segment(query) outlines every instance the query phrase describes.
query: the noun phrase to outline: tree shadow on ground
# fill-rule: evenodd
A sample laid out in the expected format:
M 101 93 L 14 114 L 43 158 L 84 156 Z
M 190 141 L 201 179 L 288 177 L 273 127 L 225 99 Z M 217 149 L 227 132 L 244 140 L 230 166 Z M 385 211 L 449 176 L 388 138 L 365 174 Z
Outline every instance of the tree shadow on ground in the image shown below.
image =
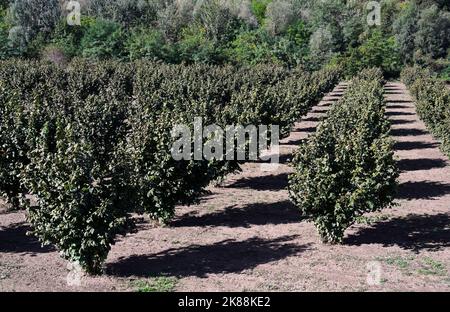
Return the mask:
M 297 130 L 298 132 L 311 133 L 315 132 L 317 128 L 316 126 L 311 126 L 313 127 L 302 128 L 298 128 Z
M 420 149 L 437 148 L 439 144 L 426 142 L 416 141 L 406 141 L 404 142 L 396 142 L 394 145 L 394 149 L 397 150 L 413 150 Z
M 281 164 L 290 165 L 294 156 L 292 156 L 294 155 L 290 153 L 288 154 L 283 154 L 279 155 L 279 163 Z
M 390 134 L 393 136 L 417 136 L 430 134 L 426 131 L 421 129 L 409 128 L 403 128 L 399 129 L 391 129 Z
M 389 120 L 392 125 L 396 125 L 409 124 L 417 122 L 415 121 L 417 120 L 412 120 L 396 119 L 391 119 Z
M 431 199 L 436 199 L 450 194 L 450 184 L 444 184 L 436 182 L 428 181 L 421 181 L 419 182 L 408 182 L 400 184 L 396 198 L 401 199 L 411 200 L 424 199 L 430 200 Z
M 328 97 L 341 97 L 343 96 L 345 92 L 340 91 L 338 92 L 334 92 L 329 94 Z
M 281 174 L 244 178 L 238 180 L 230 185 L 226 186 L 226 188 L 243 188 L 261 191 L 276 191 L 285 189 L 288 185 L 288 173 L 279 173 Z
M 303 119 L 302 121 L 318 122 L 322 122 L 320 121 L 324 120 L 324 117 L 319 117 L 313 116 L 315 117 L 308 117 Z
M 281 142 L 280 145 L 293 145 L 298 146 L 307 140 L 307 138 L 302 138 L 300 139 L 295 139 L 287 141 Z M 292 158 L 292 155 L 291 156 Z
M 413 116 L 414 114 L 415 113 L 407 112 L 394 111 L 390 112 L 386 112 L 385 115 L 388 116 Z
M 402 159 L 398 161 L 397 160 L 397 165 L 400 171 L 410 171 L 429 170 L 437 168 L 443 168 L 447 166 L 447 162 L 442 159 L 435 159 L 420 158 L 416 159 Z
M 19 253 L 37 254 L 41 253 L 45 253 L 53 251 L 54 249 L 48 246 L 42 247 L 41 244 L 35 237 L 27 235 L 27 232 L 31 230 L 30 226 L 24 222 L 20 223 L 13 224 L 7 227 L 0 228 L 0 252 Z
M 261 203 L 249 204 L 242 207 L 234 206 L 228 207 L 223 210 L 218 211 L 207 214 L 196 216 L 198 215 L 186 214 L 181 216 L 174 220 L 170 223 L 171 227 L 176 227 L 215 226 L 224 226 L 234 228 L 248 228 L 254 225 L 274 225 L 298 223 L 302 220 L 301 214 L 289 200 L 273 203 Z
M 343 97 L 339 96 L 333 96 L 335 97 L 329 96 L 327 96 L 323 98 L 323 101 L 328 102 L 336 102 L 338 101 Z
M 450 246 L 450 216 L 447 214 L 439 214 L 435 215 L 409 215 L 405 217 L 397 217 L 387 221 L 378 223 L 372 227 L 362 229 L 356 233 L 347 237 L 344 242 L 349 245 L 381 244 L 385 247 L 394 246 L 398 246 L 403 249 L 419 252 L 423 250 L 432 251 L 436 251 Z
M 413 105 L 413 101 L 409 100 L 401 100 L 403 99 L 391 100 L 387 99 L 386 101 L 387 105 L 388 108 L 395 107 L 395 105 L 402 104 L 400 103 L 408 104 L 412 104 L 402 107 L 403 108 L 411 108 Z
M 390 109 L 409 109 L 410 107 L 411 106 L 403 105 L 398 105 L 396 101 L 394 105 L 389 105 L 389 101 L 388 104 L 387 108 Z
M 329 110 L 329 109 L 325 107 L 321 108 L 319 107 L 314 109 L 310 112 L 316 114 L 324 114 L 328 112 Z
M 257 237 L 252 238 L 242 241 L 238 241 L 230 239 L 221 241 L 210 245 L 193 245 L 186 247 L 168 249 L 158 253 L 143 255 L 136 255 L 119 258 L 117 262 L 107 265 L 107 272 L 112 275 L 128 277 L 133 276 L 146 277 L 157 274 L 158 275 L 162 274 L 183 277 L 193 276 L 200 277 L 205 277 L 209 274 L 239 273 L 246 270 L 255 268 L 259 265 L 281 260 L 291 256 L 295 256 L 309 249 L 311 245 L 299 245 L 293 242 L 298 236 L 294 235 L 271 239 L 264 239 Z

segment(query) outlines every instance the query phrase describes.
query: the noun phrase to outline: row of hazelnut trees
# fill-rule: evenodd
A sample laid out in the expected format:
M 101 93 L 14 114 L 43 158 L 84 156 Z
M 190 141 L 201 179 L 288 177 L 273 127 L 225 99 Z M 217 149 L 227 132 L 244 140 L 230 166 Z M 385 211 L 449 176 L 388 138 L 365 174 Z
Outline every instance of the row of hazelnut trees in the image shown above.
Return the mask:
M 291 200 L 301 211 L 303 216 L 314 223 L 323 241 L 330 243 L 340 243 L 344 235 L 344 231 L 356 221 L 363 213 L 378 211 L 391 205 L 394 200 L 399 172 L 394 158 L 393 143 L 389 136 L 390 124 L 385 116 L 384 81 L 382 72 L 378 69 L 369 69 L 362 72 L 350 82 L 349 86 L 342 99 L 331 108 L 325 120 L 318 127 L 316 133 L 310 136 L 300 147 L 293 160 L 294 172 L 289 178 L 289 189 Z
M 175 161 L 171 154 L 173 126 L 177 124 L 193 125 L 194 118 L 202 116 L 204 124 L 231 125 L 279 125 L 283 136 L 287 135 L 295 121 L 306 113 L 328 91 L 339 81 L 341 71 L 337 68 L 327 68 L 311 74 L 299 69 L 289 70 L 269 65 L 247 68 L 227 66 L 220 67 L 204 65 L 168 65 L 143 61 L 131 63 L 74 61 L 64 68 L 32 61 L 9 60 L 0 63 L 0 192 L 14 208 L 25 208 L 35 236 L 43 243 L 55 246 L 64 258 L 78 263 L 89 273 L 101 273 L 102 266 L 116 237 L 132 230 L 134 213 L 145 214 L 163 223 L 170 222 L 176 206 L 195 203 L 210 183 L 239 168 L 239 162 L 219 159 Z

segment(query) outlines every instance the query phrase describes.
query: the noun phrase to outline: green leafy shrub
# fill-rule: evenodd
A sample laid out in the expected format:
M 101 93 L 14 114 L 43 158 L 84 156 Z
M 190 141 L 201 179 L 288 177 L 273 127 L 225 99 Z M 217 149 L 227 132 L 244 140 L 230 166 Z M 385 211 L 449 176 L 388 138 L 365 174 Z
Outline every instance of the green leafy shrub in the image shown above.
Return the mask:
M 9 39 L 9 29 L 10 27 L 6 19 L 7 13 L 6 9 L 4 9 L 0 8 L 0 60 L 8 58 L 11 54 L 10 44 Z
M 441 73 L 441 77 L 448 82 L 450 82 L 450 65 L 448 66 L 444 69 L 443 69 Z
M 86 31 L 83 36 L 80 43 L 81 54 L 83 57 L 97 59 L 119 58 L 123 56 L 124 49 L 123 46 L 125 35 L 120 25 L 111 21 L 99 19 L 95 19 L 92 23 L 88 24 Z
M 130 221 L 128 213 L 133 205 L 133 195 L 128 186 L 130 169 L 126 160 L 126 155 L 120 149 L 124 138 L 126 107 L 119 102 L 110 94 L 102 94 L 78 103 L 71 103 L 76 106 L 53 113 L 39 101 L 35 102 L 36 107 L 31 115 L 30 122 L 34 124 L 28 139 L 31 150 L 29 154 L 30 163 L 27 167 L 24 180 L 30 192 L 38 198 L 38 205 L 28 208 L 28 220 L 33 224 L 33 233 L 45 244 L 53 244 L 65 258 L 78 263 L 88 272 L 96 274 L 101 273 L 103 263 L 117 234 L 124 234 Z M 72 115 L 66 112 L 73 108 Z
M 181 33 L 181 40 L 175 45 L 176 47 L 179 62 L 194 63 L 201 63 L 218 64 L 223 63 L 225 57 L 223 54 L 223 50 L 218 43 L 208 38 L 205 28 L 197 25 L 196 25 L 183 29 Z
M 133 206 L 133 194 L 129 179 L 130 168 L 125 147 L 126 119 L 128 108 L 127 101 L 121 101 L 126 95 L 116 94 L 127 90 L 126 85 L 122 85 L 119 72 L 112 72 L 108 65 L 101 68 L 88 64 L 82 68 L 79 63 L 64 71 L 57 67 L 37 63 L 15 62 L 2 63 L 0 73 L 2 86 L 5 86 L 0 109 L 8 114 L 1 114 L 2 137 L 1 144 L 5 149 L 1 156 L 1 182 L 2 192 L 9 191 L 9 196 L 15 198 L 28 193 L 36 198 L 37 205 L 29 206 L 27 216 L 33 227 L 33 233 L 45 244 L 54 244 L 65 258 L 77 262 L 89 273 L 100 273 L 102 264 L 116 235 L 125 232 L 129 223 L 128 213 Z M 5 79 L 14 73 L 13 79 Z M 104 82 L 99 86 L 98 81 Z
M 163 35 L 156 29 L 152 29 L 140 27 L 141 28 L 134 29 L 129 36 L 125 44 L 129 60 L 147 59 L 152 60 L 170 60 L 170 51 L 168 51 Z
M 241 20 L 235 13 L 231 6 L 232 2 L 230 2 L 219 0 L 209 0 L 209 1 L 198 2 L 194 11 L 195 23 L 199 23 L 205 31 L 205 34 L 207 38 L 213 41 L 223 42 L 227 42 L 234 38 L 236 30 L 238 30 L 242 24 Z
M 450 12 L 442 11 L 437 5 L 433 5 L 427 8 L 426 8 L 421 11 L 417 26 L 417 32 L 415 35 L 415 43 L 416 47 L 422 54 L 430 56 L 434 58 L 446 57 L 450 44 Z
M 345 61 L 345 66 L 348 76 L 352 76 L 366 68 L 377 67 L 381 68 L 387 77 L 396 77 L 399 75 L 401 68 L 400 54 L 398 52 L 395 37 L 385 38 L 381 32 L 375 30 L 371 35 L 363 44 L 355 49 L 350 50 L 349 55 Z
M 90 17 L 82 15 L 80 21 L 81 25 L 73 26 L 68 25 L 65 20 L 61 20 L 56 26 L 54 30 L 52 35 L 51 44 L 61 50 L 67 57 L 71 58 L 81 56 L 82 53 L 81 42 L 88 29 L 92 27 L 96 22 L 95 18 Z
M 409 88 L 416 101 L 417 112 L 430 130 L 441 142 L 441 148 L 446 154 L 450 156 L 450 91 L 447 87 L 445 82 L 431 75 L 427 69 L 423 69 L 416 67 L 405 68 L 402 74 L 402 80 Z
M 4 9 L 8 7 L 9 7 L 10 1 L 11 0 L 0 0 L 0 9 Z
M 422 68 L 418 66 L 413 66 L 411 67 L 405 67 L 402 72 L 401 74 L 401 78 L 404 83 L 409 87 L 413 85 L 416 80 L 421 80 L 431 76 L 431 72 L 428 69 Z
M 25 143 L 25 135 L 23 130 L 26 124 L 26 120 L 24 118 L 23 107 L 15 106 L 16 94 L 8 94 L 6 88 L 5 84 L 0 82 L 0 101 L 2 104 L 0 108 L 0 196 L 5 197 L 8 203 L 12 204 L 13 209 L 19 208 L 20 195 L 24 193 L 25 189 L 20 179 L 20 175 L 28 160 L 26 156 L 27 149 Z
M 396 20 L 393 25 L 393 33 L 395 34 L 396 40 L 399 46 L 399 50 L 405 63 L 410 64 L 413 60 L 415 48 L 415 35 L 418 29 L 419 11 L 418 4 L 414 1 L 409 2 L 405 2 L 404 7 Z
M 289 188 L 290 198 L 306 218 L 313 221 L 323 241 L 333 243 L 342 242 L 344 232 L 363 213 L 376 211 L 390 205 L 394 198 L 398 173 L 393 156 L 392 142 L 389 136 L 390 124 L 384 116 L 385 105 L 381 70 L 370 70 L 362 73 L 352 81 L 343 98 L 329 111 L 327 119 L 319 125 L 317 132 L 309 137 L 299 148 L 293 161 L 294 172 L 289 178 Z
M 89 0 L 84 8 L 84 9 L 88 15 L 98 17 L 104 19 L 108 19 L 121 24 L 126 27 L 141 25 L 149 25 L 156 20 L 157 7 L 147 0 Z
M 251 65 L 270 62 L 274 59 L 272 53 L 273 40 L 265 30 L 261 29 L 256 30 L 251 30 L 242 32 L 231 42 L 230 47 L 227 52 L 229 59 L 239 64 Z
M 58 0 L 14 0 L 11 4 L 10 8 L 12 24 L 10 36 L 11 43 L 18 52 L 22 54 L 27 52 L 28 46 L 38 35 L 45 37 L 51 33 L 61 16 L 61 12 L 60 5 Z
M 256 17 L 260 25 L 263 25 L 266 17 L 266 13 L 267 7 L 270 3 L 273 0 L 252 0 L 251 3 L 251 7 L 252 11 Z

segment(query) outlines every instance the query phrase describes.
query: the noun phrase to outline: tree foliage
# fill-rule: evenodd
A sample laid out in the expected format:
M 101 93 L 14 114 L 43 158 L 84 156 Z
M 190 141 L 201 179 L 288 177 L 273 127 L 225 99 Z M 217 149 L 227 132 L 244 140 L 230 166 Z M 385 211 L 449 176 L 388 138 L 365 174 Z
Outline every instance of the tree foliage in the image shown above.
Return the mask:
M 192 133 L 194 118 L 200 116 L 205 124 L 216 124 L 225 129 L 227 125 L 279 125 L 283 136 L 287 135 L 295 121 L 306 113 L 339 80 L 340 68 L 331 68 L 312 74 L 299 70 L 289 70 L 275 66 L 260 65 L 252 69 L 228 66 L 220 67 L 205 65 L 168 65 L 142 61 L 132 63 L 75 61 L 63 67 L 45 63 L 12 60 L 0 63 L 0 192 L 12 203 L 24 207 L 26 195 L 33 195 L 35 204 L 27 207 L 28 219 L 33 226 L 33 231 L 43 244 L 53 244 L 67 260 L 78 262 L 87 272 L 99 273 L 115 236 L 129 232 L 132 221 L 130 213 L 146 213 L 162 223 L 167 223 L 173 217 L 176 205 L 196 203 L 210 183 L 239 168 L 239 161 L 218 159 L 193 159 L 175 160 L 172 156 L 172 129 L 179 124 L 187 125 Z
M 317 132 L 309 137 L 299 148 L 293 160 L 294 172 L 289 178 L 289 193 L 291 199 L 305 217 L 314 223 L 323 241 L 331 243 L 341 243 L 344 236 L 344 231 L 355 222 L 356 218 L 367 212 L 380 210 L 390 205 L 394 199 L 398 172 L 393 155 L 393 143 L 389 136 L 390 126 L 385 116 L 385 104 L 383 90 L 382 74 L 380 70 L 364 71 L 354 78 L 344 96 L 329 112 L 326 120 L 319 125 Z

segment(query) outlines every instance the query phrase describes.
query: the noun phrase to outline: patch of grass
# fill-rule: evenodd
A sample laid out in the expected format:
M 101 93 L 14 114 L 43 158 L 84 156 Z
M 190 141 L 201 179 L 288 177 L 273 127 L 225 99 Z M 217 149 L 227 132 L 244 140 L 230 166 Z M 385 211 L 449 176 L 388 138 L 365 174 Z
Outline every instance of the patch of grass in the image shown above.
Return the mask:
M 11 272 L 15 271 L 13 270 L 18 270 L 20 267 L 21 266 L 9 263 L 4 263 L 0 262 L 0 280 L 2 280 L 7 279 L 11 277 Z
M 1 272 L 0 270 L 0 280 L 4 279 L 8 279 L 10 277 L 10 273 L 8 272 Z
M 389 265 L 391 265 L 403 270 L 410 268 L 410 263 L 413 259 L 412 257 L 393 256 L 384 258 L 380 259 L 377 259 L 384 262 Z
M 360 216 L 356 218 L 356 224 L 367 225 L 372 225 L 382 221 L 385 221 L 389 220 L 392 216 L 393 215 L 385 214 L 378 214 L 380 215 L 366 216 Z
M 418 271 L 420 274 L 427 275 L 446 276 L 448 272 L 447 271 L 446 266 L 442 263 L 431 258 L 426 258 L 425 257 L 421 264 L 421 268 Z
M 173 292 L 178 282 L 178 279 L 174 277 L 170 277 L 160 276 L 161 277 L 156 277 L 145 280 L 141 280 L 133 282 L 132 285 L 134 287 L 136 292 Z
M 270 291 L 278 291 L 280 290 L 280 286 L 278 285 L 273 284 L 269 284 L 267 285 L 266 286 L 267 290 Z

